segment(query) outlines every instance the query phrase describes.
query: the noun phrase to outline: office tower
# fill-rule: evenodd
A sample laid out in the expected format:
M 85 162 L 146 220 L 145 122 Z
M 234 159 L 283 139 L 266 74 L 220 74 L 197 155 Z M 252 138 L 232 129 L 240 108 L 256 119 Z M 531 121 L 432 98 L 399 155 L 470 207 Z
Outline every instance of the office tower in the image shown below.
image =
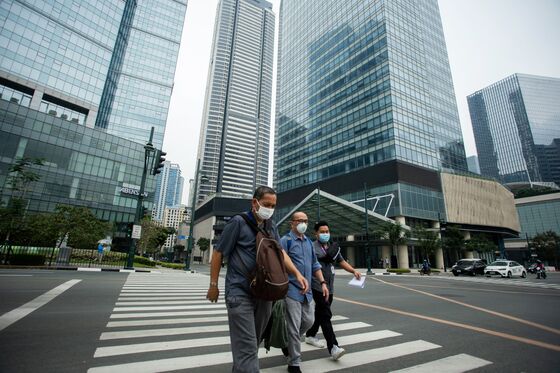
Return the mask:
M 175 229 L 175 233 L 169 235 L 166 240 L 165 244 L 163 246 L 163 251 L 171 251 L 174 244 L 175 240 L 179 234 L 178 233 L 179 227 L 181 223 L 186 221 L 187 217 L 187 209 L 185 205 L 179 205 L 169 206 L 165 207 L 163 215 L 163 220 L 162 222 L 164 227 L 173 228 Z
M 252 194 L 256 185 L 267 184 L 268 174 L 273 52 L 275 17 L 272 11 L 272 5 L 265 0 L 221 0 L 218 4 L 207 86 L 198 153 L 201 164 L 198 174 L 200 180 L 196 199 L 200 201 L 210 194 L 221 193 L 232 195 Z
M 473 156 L 471 156 L 467 157 L 467 163 L 469 172 L 480 174 L 480 169 L 478 161 L 478 157 L 475 155 Z
M 403 215 L 434 219 L 442 209 L 442 197 L 437 172 L 441 170 L 468 171 L 449 65 L 437 1 L 306 1 L 284 0 L 281 5 L 278 61 L 274 185 L 288 198 L 285 203 L 290 204 L 290 192 L 318 185 L 329 188 L 347 200 L 357 200 L 363 193 L 364 182 L 370 195 L 393 193 L 397 198 L 390 207 L 389 216 Z
M 109 78 L 105 82 L 100 113 L 96 123 L 96 127 L 105 128 L 109 133 L 141 143 L 145 143 L 149 136 L 151 127 L 155 127 L 153 144 L 157 149 L 162 147 L 169 105 L 174 82 L 174 76 L 188 0 L 127 0 L 124 13 L 109 70 Z
M 45 158 L 45 166 L 32 169 L 41 176 L 28 193 L 30 212 L 53 211 L 57 204 L 89 206 L 100 219 L 125 222 L 133 221 L 144 161 L 144 148 L 151 126 L 156 126 L 155 146 L 161 145 L 161 116 L 153 115 L 151 104 L 169 101 L 170 89 L 162 89 L 155 94 L 152 86 L 140 88 L 136 82 L 141 79 L 151 79 L 145 67 L 149 65 L 152 73 L 162 75 L 167 83 L 175 57 L 170 57 L 181 34 L 176 22 L 184 16 L 187 1 L 158 0 L 159 9 L 147 14 L 148 8 L 155 6 L 156 2 L 130 0 L 122 1 L 30 1 L 2 0 L 0 5 L 0 146 L 2 153 L 0 160 L 0 185 L 3 203 L 10 199 L 10 189 L 6 187 L 7 171 L 18 157 Z M 114 137 L 110 114 L 127 118 L 125 122 L 115 118 L 115 123 L 126 123 L 126 130 Z M 147 177 L 145 207 L 151 209 L 155 179 Z M 173 49 L 159 40 L 162 36 L 173 41 Z M 127 96 L 127 103 L 119 98 Z M 134 65 L 134 75 L 129 65 Z M 154 84 L 161 81 L 152 78 Z
M 181 175 L 181 170 L 179 165 L 166 161 L 161 173 L 157 175 L 156 183 L 156 187 L 154 203 L 154 209 L 152 212 L 153 219 L 157 221 L 162 221 L 164 218 L 164 214 L 165 208 L 181 204 L 182 198 L 184 179 Z
M 560 79 L 522 74 L 514 74 L 468 96 L 468 103 L 479 160 L 482 175 L 494 178 L 503 183 L 526 182 L 560 182 L 557 170 L 550 166 L 558 163 L 558 142 L 560 138 Z

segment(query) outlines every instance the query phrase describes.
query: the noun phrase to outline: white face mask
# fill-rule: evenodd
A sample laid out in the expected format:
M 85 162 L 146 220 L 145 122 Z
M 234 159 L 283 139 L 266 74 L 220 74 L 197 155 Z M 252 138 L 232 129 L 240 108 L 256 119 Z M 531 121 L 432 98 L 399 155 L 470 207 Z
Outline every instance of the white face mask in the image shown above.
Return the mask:
M 299 223 L 297 226 L 297 230 L 300 234 L 304 234 L 306 232 L 307 228 L 307 224 L 305 223 Z
M 274 212 L 274 208 L 269 208 L 261 206 L 257 199 L 257 203 L 259 207 L 259 208 L 256 213 L 257 213 L 258 217 L 264 220 L 266 220 L 270 218 L 273 214 Z

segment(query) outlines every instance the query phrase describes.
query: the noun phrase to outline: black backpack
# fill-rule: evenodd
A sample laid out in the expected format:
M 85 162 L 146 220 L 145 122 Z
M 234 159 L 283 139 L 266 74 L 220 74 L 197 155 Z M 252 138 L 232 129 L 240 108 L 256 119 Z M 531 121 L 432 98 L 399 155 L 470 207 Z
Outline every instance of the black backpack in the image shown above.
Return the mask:
M 268 232 L 261 228 L 245 214 L 240 214 L 248 225 L 256 233 L 256 269 L 250 274 L 242 260 L 241 261 L 247 273 L 246 277 L 250 280 L 250 289 L 255 298 L 267 301 L 274 301 L 285 298 L 288 290 L 289 279 L 284 262 L 284 258 L 283 251 L 280 245 Z

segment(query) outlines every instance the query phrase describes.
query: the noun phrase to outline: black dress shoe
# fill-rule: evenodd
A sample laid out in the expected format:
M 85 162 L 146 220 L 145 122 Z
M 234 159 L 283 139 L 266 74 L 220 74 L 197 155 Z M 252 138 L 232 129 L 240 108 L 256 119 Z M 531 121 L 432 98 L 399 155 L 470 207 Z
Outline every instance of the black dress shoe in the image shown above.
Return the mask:
M 281 348 L 282 352 L 286 358 L 287 356 L 288 358 L 289 354 L 288 348 L 284 347 L 285 348 Z
M 288 366 L 288 372 L 291 373 L 302 373 L 302 372 L 299 366 Z

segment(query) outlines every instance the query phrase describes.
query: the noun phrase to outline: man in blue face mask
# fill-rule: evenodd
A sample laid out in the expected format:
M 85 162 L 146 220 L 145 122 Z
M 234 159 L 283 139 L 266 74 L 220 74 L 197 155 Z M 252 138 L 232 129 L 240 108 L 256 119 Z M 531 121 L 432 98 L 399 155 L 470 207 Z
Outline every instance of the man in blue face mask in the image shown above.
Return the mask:
M 286 304 L 286 316 L 288 340 L 288 348 L 282 350 L 288 358 L 288 372 L 293 373 L 301 372 L 300 368 L 301 360 L 301 338 L 314 322 L 314 302 L 311 290 L 303 291 L 293 275 L 289 275 L 290 282 L 287 296 L 285 300 Z M 318 261 L 312 246 L 312 242 L 305 234 L 308 222 L 307 215 L 303 212 L 296 212 L 292 215 L 291 224 L 291 231 L 280 239 L 281 245 L 297 269 L 310 284 L 312 276 L 317 282 L 324 301 L 329 298 L 329 291 L 321 270 L 321 266 Z
M 329 243 L 330 239 L 330 231 L 327 221 L 320 221 L 314 225 L 315 235 L 317 239 L 313 244 L 314 251 L 321 266 L 321 270 L 328 287 L 329 293 L 328 299 L 324 299 L 322 291 L 322 285 L 314 279 L 312 283 L 312 291 L 314 300 L 316 304 L 315 309 L 315 320 L 313 325 L 306 333 L 305 342 L 319 348 L 324 348 L 325 344 L 315 336 L 320 326 L 327 343 L 326 347 L 333 360 L 338 360 L 346 351 L 338 345 L 331 321 L 332 314 L 331 309 L 333 298 L 335 269 L 333 264 L 337 264 L 342 268 L 348 272 L 353 274 L 358 280 L 362 275 L 352 267 L 342 256 L 338 244 L 334 243 Z

